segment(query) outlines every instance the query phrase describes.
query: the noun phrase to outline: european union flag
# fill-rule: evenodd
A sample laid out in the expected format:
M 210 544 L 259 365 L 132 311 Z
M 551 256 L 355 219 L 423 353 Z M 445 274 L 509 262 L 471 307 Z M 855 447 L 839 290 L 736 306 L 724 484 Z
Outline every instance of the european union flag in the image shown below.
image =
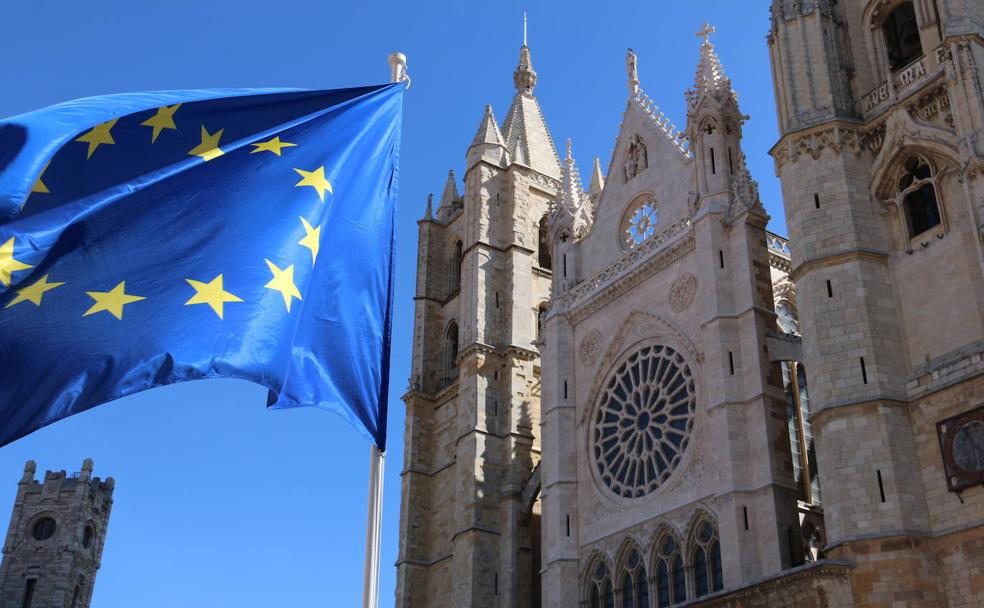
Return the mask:
M 86 98 L 0 121 L 0 446 L 53 422 L 105 402 L 155 386 L 208 377 L 243 377 L 270 388 L 270 407 L 316 406 L 338 412 L 384 449 L 393 279 L 393 251 L 403 84 L 326 91 L 214 90 L 132 94 Z

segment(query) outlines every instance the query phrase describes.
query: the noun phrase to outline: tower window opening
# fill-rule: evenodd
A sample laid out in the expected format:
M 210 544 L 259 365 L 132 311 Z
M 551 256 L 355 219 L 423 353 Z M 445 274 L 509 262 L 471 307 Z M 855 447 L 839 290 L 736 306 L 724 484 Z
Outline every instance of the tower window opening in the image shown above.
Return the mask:
M 902 207 L 905 225 L 910 239 L 915 237 L 941 224 L 941 214 L 938 202 L 934 173 L 931 165 L 925 158 L 917 156 L 906 160 L 901 171 L 898 183 L 898 197 Z
M 44 541 L 50 539 L 54 534 L 57 526 L 55 520 L 50 517 L 42 517 L 35 522 L 31 530 L 32 537 L 37 541 Z
M 816 209 L 820 209 L 820 201 L 818 193 L 814 193 L 814 201 L 815 207 Z
M 826 280 L 826 286 L 828 297 L 828 298 L 832 298 L 833 295 L 832 290 L 832 285 L 831 280 Z
M 540 268 L 547 270 L 552 270 L 552 262 L 547 235 L 548 231 L 547 223 L 548 219 L 546 215 L 540 219 L 538 226 L 538 264 Z
M 876 473 L 881 502 L 884 503 L 886 502 L 886 497 L 884 488 L 882 475 L 880 470 L 876 470 Z
M 452 322 L 448 327 L 445 334 L 445 383 L 449 383 L 458 375 L 457 358 L 459 350 L 459 334 L 457 322 Z
M 24 593 L 22 602 L 21 604 L 22 608 L 31 608 L 37 584 L 37 578 L 31 578 L 26 580 Z
M 656 554 L 654 555 L 656 607 L 661 608 L 667 608 L 674 604 L 687 600 L 686 582 L 679 544 L 674 537 L 666 533 L 656 544 Z
M 882 28 L 884 34 L 890 69 L 896 71 L 909 65 L 923 55 L 913 2 L 904 2 L 895 8 L 887 17 L 883 23 Z
M 732 149 L 729 146 L 728 151 L 728 162 L 729 174 L 732 175 L 734 174 Z
M 710 153 L 711 171 L 712 174 L 716 174 L 716 168 L 715 155 L 713 147 L 712 147 L 710 148 L 709 149 Z
M 459 239 L 454 245 L 452 257 L 450 261 L 449 278 L 449 292 L 453 293 L 459 290 L 461 285 L 461 277 L 463 248 L 462 243 Z

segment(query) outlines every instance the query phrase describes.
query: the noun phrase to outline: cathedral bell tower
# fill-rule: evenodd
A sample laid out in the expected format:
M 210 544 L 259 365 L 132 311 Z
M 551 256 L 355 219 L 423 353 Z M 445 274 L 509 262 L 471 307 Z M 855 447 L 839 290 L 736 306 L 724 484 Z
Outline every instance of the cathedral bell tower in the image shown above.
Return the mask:
M 515 96 L 501 126 L 488 105 L 467 151 L 462 193 L 452 170 L 435 211 L 430 201 L 420 222 L 412 374 L 404 400 L 407 408 L 396 605 L 400 606 L 530 606 L 539 601 L 539 534 L 540 386 L 539 330 L 543 304 L 549 299 L 553 269 L 545 235 L 549 203 L 559 190 L 560 163 L 534 92 L 537 81 L 529 49 L 524 43 L 514 75 Z
M 65 472 L 46 472 L 42 483 L 34 479 L 36 464 L 32 461 L 27 462 L 18 489 L 3 551 L 3 561 L 0 567 L 0 608 L 87 608 L 90 604 L 96 574 L 99 568 L 112 504 L 114 482 L 111 477 L 104 481 L 92 476 L 93 462 L 86 458 L 80 473 L 67 477 Z
M 981 543 L 980 521 L 984 518 L 984 494 L 979 487 L 955 495 L 945 472 L 943 421 L 979 407 L 980 368 L 973 362 L 984 338 L 982 212 L 982 58 L 980 3 L 951 0 L 775 0 L 768 39 L 781 137 L 771 151 L 781 183 L 792 249 L 790 278 L 795 282 L 803 337 L 803 363 L 810 388 L 810 413 L 822 483 L 827 557 L 851 560 L 855 600 L 860 605 L 981 605 L 984 595 L 967 580 L 967 565 L 980 558 L 964 551 Z

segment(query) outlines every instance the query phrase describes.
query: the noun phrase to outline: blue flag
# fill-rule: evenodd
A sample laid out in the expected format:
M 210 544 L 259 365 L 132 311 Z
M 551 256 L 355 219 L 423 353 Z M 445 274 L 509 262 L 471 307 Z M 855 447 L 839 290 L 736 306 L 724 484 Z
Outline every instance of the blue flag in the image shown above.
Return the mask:
M 112 95 L 65 103 L 0 122 L 0 446 L 58 420 L 136 391 L 176 382 L 211 377 L 242 377 L 270 388 L 269 407 L 317 406 L 340 414 L 384 449 L 393 281 L 393 255 L 403 84 L 328 91 L 212 90 Z

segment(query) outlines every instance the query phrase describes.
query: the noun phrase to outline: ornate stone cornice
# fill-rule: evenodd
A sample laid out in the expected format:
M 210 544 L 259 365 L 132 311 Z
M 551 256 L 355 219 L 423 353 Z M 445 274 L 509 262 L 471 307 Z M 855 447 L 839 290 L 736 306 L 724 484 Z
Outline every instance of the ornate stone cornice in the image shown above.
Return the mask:
M 561 299 L 562 309 L 575 323 L 591 314 L 608 302 L 626 292 L 659 270 L 664 268 L 684 254 L 694 249 L 695 243 L 690 217 L 676 222 L 661 232 L 652 237 L 637 248 L 627 253 L 593 278 L 579 284 Z
M 856 124 L 846 123 L 827 123 L 820 126 L 784 136 L 769 152 L 774 157 L 777 171 L 786 163 L 795 163 L 801 155 L 807 154 L 816 161 L 824 150 L 829 149 L 837 153 L 845 149 L 860 155 L 864 148 L 865 131 Z

